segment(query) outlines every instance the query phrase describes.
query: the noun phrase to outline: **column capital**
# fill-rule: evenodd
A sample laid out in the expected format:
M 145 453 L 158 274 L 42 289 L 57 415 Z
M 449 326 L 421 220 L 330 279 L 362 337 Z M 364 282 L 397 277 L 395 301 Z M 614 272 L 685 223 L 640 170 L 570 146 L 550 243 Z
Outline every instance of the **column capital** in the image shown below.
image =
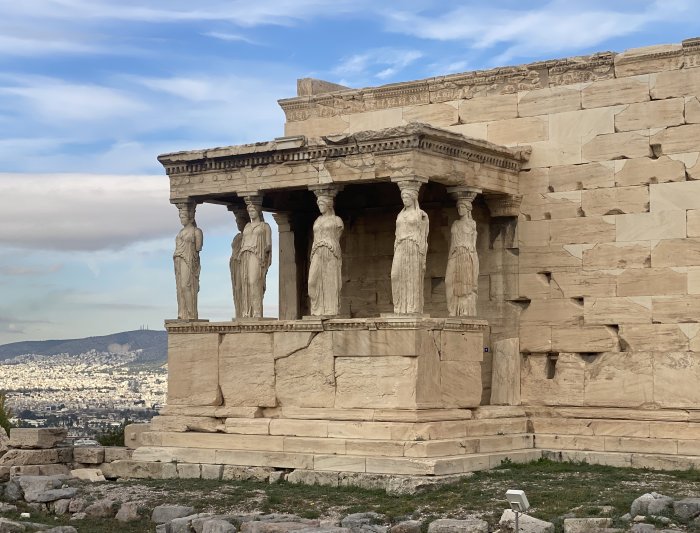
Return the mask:
M 482 193 L 482 189 L 470 186 L 455 186 L 453 187 L 448 187 L 447 192 L 457 201 L 461 200 L 465 200 L 471 202 L 475 199 L 476 195 Z
M 484 196 L 492 218 L 493 217 L 517 217 L 520 212 L 520 206 L 522 199 L 522 195 L 492 194 L 488 194 Z
M 286 212 L 273 212 L 272 216 L 276 223 L 280 232 L 288 232 L 292 231 L 291 222 L 291 218 L 290 213 Z
M 404 186 L 411 186 L 415 187 L 415 183 L 419 185 L 426 183 L 430 180 L 426 177 L 415 175 L 409 175 L 405 176 L 392 177 L 390 178 L 392 182 L 397 184 L 401 189 Z
M 343 190 L 343 186 L 339 184 L 320 184 L 316 185 L 311 185 L 307 188 L 314 193 L 317 198 L 322 197 L 330 197 L 334 198 L 337 194 L 339 192 Z

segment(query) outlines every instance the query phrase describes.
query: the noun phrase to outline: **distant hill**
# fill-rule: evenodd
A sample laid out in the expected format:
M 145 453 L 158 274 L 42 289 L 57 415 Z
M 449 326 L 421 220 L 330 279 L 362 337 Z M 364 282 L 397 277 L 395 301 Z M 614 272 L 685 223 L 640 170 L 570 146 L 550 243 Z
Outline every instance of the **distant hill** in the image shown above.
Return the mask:
M 167 359 L 167 331 L 143 330 L 134 331 L 122 332 L 104 336 L 89 337 L 81 339 L 48 340 L 44 341 L 26 341 L 0 345 L 0 361 L 24 354 L 49 355 L 65 354 L 76 355 L 88 352 L 93 349 L 100 352 L 122 353 L 128 351 L 143 350 L 137 361 L 141 363 L 165 363 Z

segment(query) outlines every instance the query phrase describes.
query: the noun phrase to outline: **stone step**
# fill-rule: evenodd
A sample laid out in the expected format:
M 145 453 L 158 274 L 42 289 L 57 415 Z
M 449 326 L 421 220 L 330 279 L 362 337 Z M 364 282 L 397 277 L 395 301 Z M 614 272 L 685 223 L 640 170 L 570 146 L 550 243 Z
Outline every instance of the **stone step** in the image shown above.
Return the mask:
M 533 435 L 524 433 L 516 434 L 429 440 L 371 440 L 319 437 L 306 437 L 263 435 L 243 435 L 216 433 L 179 432 L 149 432 L 141 435 L 146 446 L 191 447 L 206 449 L 267 451 L 295 453 L 320 453 L 338 455 L 366 455 L 421 457 L 434 457 L 494 452 L 534 448 Z
M 141 447 L 135 451 L 133 461 L 117 461 L 112 464 L 117 471 L 128 463 L 142 464 L 161 463 L 170 464 L 181 463 L 256 466 L 324 471 L 424 475 L 441 475 L 462 473 L 489 469 L 498 466 L 506 459 L 515 462 L 529 462 L 541 457 L 541 450 L 528 449 L 433 458 L 358 456 L 251 451 L 245 450 L 229 450 L 175 447 Z
M 580 450 L 542 450 L 542 457 L 555 461 L 576 462 L 585 462 L 589 464 L 595 464 L 620 467 L 646 468 L 656 470 L 687 470 L 700 468 L 700 456 L 617 452 L 584 451 Z
M 535 437 L 535 448 L 551 450 L 572 450 L 606 452 L 623 452 L 647 454 L 674 455 L 700 455 L 700 440 L 693 440 L 669 438 L 650 438 L 606 436 L 565 435 L 543 434 L 537 433 Z
M 695 440 L 700 441 L 700 423 L 692 422 L 648 421 L 598 419 L 576 418 L 553 418 L 533 417 L 531 420 L 533 432 L 538 435 L 543 434 L 573 435 L 580 436 L 611 436 L 662 439 L 672 439 Z
M 493 435 L 527 433 L 527 419 L 523 417 L 460 420 L 429 422 L 394 422 L 321 420 L 278 418 L 231 418 L 221 419 L 210 417 L 178 416 L 156 416 L 152 422 L 152 431 L 169 432 L 182 432 L 191 431 L 215 433 L 220 432 L 242 435 L 256 435 L 347 438 L 378 440 L 430 440 Z

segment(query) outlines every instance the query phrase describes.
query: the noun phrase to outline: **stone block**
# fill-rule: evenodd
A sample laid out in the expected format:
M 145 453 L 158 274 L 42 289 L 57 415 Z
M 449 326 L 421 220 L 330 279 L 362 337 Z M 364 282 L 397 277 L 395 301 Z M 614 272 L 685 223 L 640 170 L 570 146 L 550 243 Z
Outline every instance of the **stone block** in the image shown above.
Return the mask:
M 582 106 L 584 109 L 648 101 L 650 98 L 649 79 L 649 75 L 640 75 L 621 78 L 615 78 L 607 80 L 597 81 L 582 89 Z
M 390 108 L 388 109 L 380 109 L 367 112 L 344 115 L 342 117 L 348 124 L 346 132 L 351 133 L 369 130 L 379 130 L 404 125 L 406 122 L 403 117 L 403 112 L 402 108 Z
M 283 419 L 272 419 L 270 422 L 270 434 L 275 435 L 313 437 L 328 437 L 328 422 L 324 420 L 305 420 Z
M 70 476 L 70 470 L 66 464 L 43 464 L 41 465 L 25 465 L 6 467 L 0 467 L 0 469 L 9 469 L 9 474 L 11 478 L 22 476 Z
M 314 337 L 319 333 L 316 332 L 292 331 L 274 332 L 273 335 L 273 354 L 275 358 L 285 357 L 304 348 L 308 347 Z
M 460 408 L 477 407 L 481 402 L 482 391 L 481 370 L 481 363 L 468 361 L 442 361 L 440 364 L 440 386 L 441 402 L 444 407 L 455 407 Z
M 314 455 L 313 460 L 313 466 L 314 470 L 323 471 L 350 472 L 364 472 L 366 467 L 365 466 L 366 458 L 358 456 L 334 455 Z
M 680 125 L 685 123 L 684 115 L 685 103 L 683 98 L 673 98 L 675 99 L 659 100 L 647 102 L 630 104 L 622 111 L 615 116 L 615 127 L 618 132 L 668 127 Z
M 677 444 L 675 440 L 669 439 L 644 439 L 629 437 L 605 437 L 605 451 L 618 452 L 646 453 L 663 454 L 677 454 Z
M 608 188 L 614 186 L 614 165 L 608 162 L 595 162 L 573 165 L 554 166 L 550 170 L 548 184 L 554 192 L 572 191 L 579 190 L 589 190 L 601 188 Z
M 177 478 L 176 464 L 171 463 L 138 461 L 130 460 L 118 460 L 105 465 L 109 467 L 109 473 L 105 471 L 104 464 L 102 469 L 105 477 L 147 479 L 173 479 Z
M 437 127 L 443 127 L 457 124 L 459 120 L 457 106 L 446 103 L 432 103 L 434 104 L 417 105 L 403 108 L 403 119 L 406 123 L 413 122 L 418 122 L 430 124 Z
M 287 475 L 286 479 L 287 483 L 337 487 L 339 486 L 339 476 L 337 472 L 321 472 L 310 470 L 305 470 L 297 469 Z
M 404 446 L 402 442 L 357 440 L 346 440 L 346 451 L 347 455 L 361 455 L 384 456 L 391 456 L 398 457 L 403 456 L 403 452 Z
M 583 251 L 583 269 L 592 271 L 629 268 L 643 268 L 651 266 L 651 250 L 649 242 L 643 241 L 639 242 L 627 242 L 605 243 L 597 244 L 591 248 Z
M 653 322 L 665 324 L 688 323 L 696 323 L 700 314 L 700 296 L 696 295 L 685 295 L 683 296 L 671 296 L 667 297 L 657 296 L 653 297 L 652 302 L 653 312 L 652 316 Z
M 496 144 L 513 145 L 549 140 L 549 121 L 547 116 L 541 117 L 531 117 L 510 119 L 489 123 L 487 130 L 487 140 Z
M 333 407 L 335 396 L 335 382 L 332 337 L 332 332 L 323 332 L 316 335 L 307 347 L 275 360 L 275 372 L 274 376 L 277 399 L 281 405 L 290 405 L 302 407 Z
M 300 468 L 309 469 L 313 468 L 313 456 L 309 454 L 293 454 L 281 452 L 268 452 L 241 450 L 216 450 L 216 456 L 215 460 L 216 464 L 247 466 L 263 466 L 279 468 Z
M 651 353 L 641 352 L 608 352 L 594 356 L 592 361 L 586 365 L 584 376 L 584 405 L 591 406 L 624 407 L 639 407 L 654 402 L 653 357 Z
M 469 99 L 461 101 L 459 105 L 459 118 L 460 122 L 465 123 L 485 122 L 510 119 L 518 117 L 517 103 L 517 93 L 500 95 Z
M 584 377 L 585 363 L 578 354 L 566 353 L 559 353 L 558 356 L 538 355 L 531 355 L 524 358 L 522 363 L 521 390 L 522 404 L 527 405 L 583 405 L 584 397 Z
M 245 434 L 255 434 L 264 435 L 269 434 L 270 419 L 266 418 L 255 418 L 251 419 L 247 418 L 226 418 L 224 430 L 226 433 Z
M 520 388 L 521 358 L 518 338 L 511 338 L 494 341 L 493 345 L 491 390 L 490 404 L 494 405 L 520 405 Z
M 520 316 L 521 326 L 566 325 L 576 326 L 582 322 L 584 308 L 580 304 L 573 300 L 569 299 L 551 299 L 549 300 L 533 300 L 523 311 Z
M 520 273 L 533 273 L 541 272 L 544 264 L 553 271 L 571 269 L 580 269 L 582 264 L 582 258 L 575 255 L 568 251 L 562 246 L 556 246 L 538 247 L 531 247 L 521 248 L 519 252 Z
M 554 533 L 554 525 L 550 522 L 544 521 L 522 513 L 519 518 L 519 531 L 523 533 Z M 503 510 L 503 512 L 499 521 L 499 530 L 505 533 L 512 533 L 515 528 L 515 513 L 510 509 Z
M 651 144 L 657 144 L 661 145 L 661 150 L 664 155 L 697 151 L 700 143 L 700 124 L 689 124 L 665 129 L 651 136 L 650 141 Z
M 292 453 L 310 453 L 337 454 L 346 455 L 346 443 L 344 439 L 315 438 L 299 437 L 285 437 L 284 442 L 284 451 Z
M 519 274 L 518 279 L 518 296 L 524 297 L 531 300 L 536 299 L 542 299 L 549 298 L 551 289 L 549 277 L 547 275 L 536 273 L 529 273 L 527 274 Z
M 579 298 L 587 296 L 597 296 L 601 297 L 615 295 L 616 291 L 616 276 L 597 271 L 593 272 L 579 271 L 572 272 L 552 272 L 550 284 L 550 298 Z M 586 252 L 591 250 L 584 250 L 584 259 L 586 259 Z M 596 249 L 601 245 L 597 245 L 594 249 Z
M 177 470 L 177 474 L 179 479 L 201 479 L 201 464 L 176 463 Z
M 623 296 L 675 295 L 687 294 L 687 273 L 678 271 L 668 268 L 649 268 L 645 269 L 628 269 L 621 273 L 617 278 L 617 296 Z
M 8 445 L 13 448 L 28 449 L 46 449 L 54 447 L 55 445 L 64 440 L 67 435 L 67 430 L 63 428 L 11 428 Z
M 387 408 L 411 408 L 416 406 L 416 384 L 418 380 L 418 363 L 416 357 L 404 357 L 389 356 L 380 358 L 360 357 L 335 357 L 336 393 L 335 407 L 347 408 L 380 407 Z
M 348 130 L 348 121 L 340 116 L 332 116 L 330 117 L 312 117 L 302 121 L 286 122 L 284 126 L 284 132 L 285 136 L 293 136 L 304 135 L 311 138 L 318 138 L 326 135 L 339 134 Z
M 568 244 L 610 242 L 615 240 L 616 230 L 616 217 L 612 216 L 586 216 L 579 218 L 560 220 L 551 225 L 550 234 L 551 244 Z
M 647 157 L 652 155 L 649 143 L 649 136 L 638 132 L 624 132 L 620 133 L 601 134 L 597 136 L 583 145 L 582 154 L 584 161 L 606 161 L 618 159 L 627 159 L 641 157 Z
M 431 522 L 428 527 L 428 533 L 488 533 L 489 529 L 488 523 L 486 521 L 479 519 L 458 520 L 454 519 L 438 519 Z
M 700 498 L 692 497 L 682 499 L 673 503 L 673 510 L 675 515 L 682 520 L 688 520 L 700 514 Z
M 15 466 L 52 464 L 61 462 L 58 449 L 11 449 L 0 458 L 0 466 Z
M 700 69 L 696 68 L 690 68 L 656 73 L 651 77 L 650 86 L 650 91 L 653 99 L 660 100 L 677 97 L 700 94 Z
M 201 479 L 222 480 L 223 469 L 223 465 L 209 464 L 201 464 Z
M 619 334 L 620 340 L 626 350 L 634 352 L 639 351 L 687 351 L 689 345 L 688 338 L 678 326 L 674 324 L 626 324 L 620 326 Z
M 655 354 L 654 363 L 654 401 L 660 408 L 692 408 L 700 403 L 700 391 L 696 384 L 700 378 L 700 354 L 689 352 L 663 352 Z
M 143 435 L 151 431 L 151 426 L 148 422 L 144 424 L 130 424 L 125 427 L 125 444 L 127 448 L 134 449 L 144 444 Z
M 595 326 L 565 327 L 553 326 L 552 331 L 552 352 L 604 352 L 619 351 L 620 345 L 616 330 L 607 326 Z
M 221 396 L 219 386 L 218 352 L 219 342 L 219 334 L 168 334 L 168 396 L 167 403 L 174 405 L 221 405 Z
M 460 332 L 456 331 L 443 330 L 440 335 L 440 347 L 439 356 L 441 361 L 466 361 L 479 362 L 483 361 L 484 347 L 483 333 L 479 331 Z
M 594 436 L 560 435 L 545 434 L 543 435 L 537 435 L 536 446 L 543 449 L 564 450 L 577 450 L 604 451 L 605 437 Z
M 520 351 L 524 353 L 546 353 L 551 352 L 552 326 L 521 326 L 519 330 L 520 347 Z
M 82 480 L 93 482 L 104 482 L 106 479 L 102 472 L 99 468 L 82 468 L 76 469 L 70 471 L 71 477 Z
M 700 210 L 691 210 L 693 209 L 687 211 L 686 215 L 687 225 L 687 236 L 693 238 L 700 237 Z
M 645 324 L 651 322 L 651 297 L 623 297 L 601 298 L 592 297 L 584 299 L 584 325 L 591 325 Z
M 696 181 L 683 181 L 685 182 L 655 184 L 649 185 L 650 193 L 650 200 L 651 210 L 660 212 L 693 209 L 700 205 L 700 182 Z
M 538 246 L 549 246 L 550 240 L 550 220 L 540 220 L 534 221 L 520 220 L 517 225 L 518 239 L 518 243 L 519 247 Z
M 219 348 L 219 381 L 224 401 L 227 406 L 243 406 L 274 407 L 277 403 L 275 392 L 275 360 L 273 356 L 271 333 L 248 333 L 228 334 L 224 336 Z
M 76 463 L 89 464 L 100 464 L 105 462 L 105 451 L 103 447 L 74 447 L 73 452 L 73 459 Z
M 668 210 L 645 213 L 618 215 L 616 219 L 616 241 L 621 242 L 650 240 L 673 239 L 686 237 L 686 218 L 685 211 L 677 211 Z
M 556 219 L 575 218 L 579 216 L 579 212 L 581 208 L 581 191 L 564 192 L 540 194 L 524 194 L 520 208 L 521 212 L 528 220 L 543 220 Z
M 167 504 L 163 504 L 154 508 L 151 515 L 151 521 L 159 524 L 163 524 L 171 521 L 171 520 L 188 516 L 194 514 L 194 508 L 190 506 Z
M 554 87 L 522 92 L 518 92 L 518 116 L 523 117 L 538 115 L 546 115 L 581 109 L 581 91 L 570 86 L 561 86 L 559 87 Z
M 620 187 L 680 181 L 684 181 L 686 177 L 685 166 L 683 161 L 671 159 L 667 156 L 662 156 L 657 159 L 646 157 L 634 159 L 615 161 L 615 171 L 614 178 L 615 186 Z
M 586 190 L 582 192 L 582 208 L 587 218 L 588 217 L 599 215 L 612 215 L 647 212 L 649 209 L 649 188 L 645 186 L 636 186 L 634 187 L 614 187 L 603 189 Z
M 131 459 L 131 452 L 128 448 L 124 447 L 113 447 L 109 446 L 104 448 L 105 456 L 104 461 L 107 463 L 117 460 Z
M 700 100 L 696 97 L 685 97 L 685 122 L 689 124 L 694 123 L 700 123 Z
M 678 238 L 660 241 L 651 251 L 651 267 L 689 267 L 700 266 L 700 238 Z
M 564 533 L 595 533 L 603 531 L 607 528 L 611 528 L 613 524 L 612 518 L 598 517 L 588 517 L 586 518 L 570 518 L 564 519 L 563 527 L 564 529 Z
M 669 70 L 680 69 L 683 64 L 682 46 L 679 44 L 664 44 L 631 49 L 615 55 L 614 61 L 616 78 L 641 74 L 655 73 L 660 71 Z
M 270 475 L 275 469 L 268 467 L 244 466 L 228 465 L 223 465 L 222 480 L 247 481 L 267 482 Z

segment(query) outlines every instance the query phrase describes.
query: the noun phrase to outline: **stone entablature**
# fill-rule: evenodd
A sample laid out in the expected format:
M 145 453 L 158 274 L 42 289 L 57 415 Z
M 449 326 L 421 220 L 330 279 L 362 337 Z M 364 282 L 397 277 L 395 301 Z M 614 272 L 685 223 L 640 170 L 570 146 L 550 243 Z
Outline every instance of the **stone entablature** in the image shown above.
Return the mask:
M 227 194 L 245 195 L 272 190 L 307 187 L 335 183 L 367 182 L 417 176 L 442 183 L 447 186 L 468 185 L 495 193 L 516 194 L 518 189 L 517 174 L 529 155 L 528 148 L 508 148 L 424 124 L 413 123 L 377 131 L 365 131 L 347 135 L 333 135 L 318 139 L 301 136 L 280 138 L 267 142 L 221 148 L 164 154 L 158 157 L 170 177 L 172 201 L 191 198 L 204 200 Z
M 604 52 L 591 55 L 536 62 L 531 64 L 449 75 L 370 88 L 339 90 L 278 100 L 279 104 L 285 113 L 288 122 L 302 121 L 311 118 L 325 118 L 348 114 L 424 104 L 432 104 L 479 97 L 509 94 L 525 91 L 599 81 L 665 70 L 694 67 L 700 65 L 700 38 L 685 39 L 681 44 L 653 46 L 629 50 L 622 53 Z

